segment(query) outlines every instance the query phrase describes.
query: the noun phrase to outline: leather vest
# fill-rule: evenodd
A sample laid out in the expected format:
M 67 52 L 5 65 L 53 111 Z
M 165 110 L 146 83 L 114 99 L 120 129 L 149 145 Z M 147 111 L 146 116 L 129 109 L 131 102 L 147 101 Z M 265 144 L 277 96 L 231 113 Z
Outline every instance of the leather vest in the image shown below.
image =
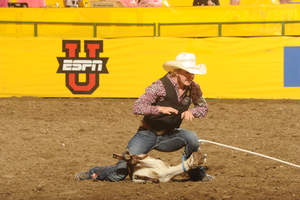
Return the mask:
M 181 115 L 184 111 L 188 110 L 189 107 L 191 103 L 191 97 L 190 99 L 191 91 L 189 86 L 188 90 L 180 103 L 178 100 L 177 95 L 175 88 L 167 76 L 165 76 L 159 80 L 163 81 L 162 82 L 165 88 L 166 92 L 166 96 L 163 101 L 159 101 L 153 104 L 154 105 L 169 107 L 171 107 L 179 111 L 178 114 L 173 114 L 169 115 L 165 114 L 153 115 L 144 116 L 144 122 L 152 128 L 153 130 L 158 131 L 165 130 L 167 131 L 172 130 L 175 128 L 179 128 L 182 122 Z

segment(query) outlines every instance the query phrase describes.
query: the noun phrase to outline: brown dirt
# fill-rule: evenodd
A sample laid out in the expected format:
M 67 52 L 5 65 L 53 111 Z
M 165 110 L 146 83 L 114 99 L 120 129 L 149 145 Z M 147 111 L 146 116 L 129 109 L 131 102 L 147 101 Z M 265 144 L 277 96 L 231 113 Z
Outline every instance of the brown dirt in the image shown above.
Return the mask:
M 0 199 L 129 199 L 267 199 L 300 199 L 300 168 L 266 158 L 213 144 L 205 143 L 201 145 L 203 152 L 208 154 L 206 165 L 209 169 L 208 173 L 217 177 L 213 182 L 184 182 L 172 181 L 167 183 L 151 184 L 142 184 L 134 183 L 127 179 L 121 182 L 87 181 L 74 181 L 74 174 L 80 171 L 85 171 L 92 167 L 102 165 L 111 164 L 117 162 L 112 157 L 112 153 L 122 153 L 128 141 L 136 131 L 141 117 L 132 114 L 131 110 L 135 99 L 61 99 L 31 98 L 0 98 L 1 123 L 0 130 L 0 142 L 1 164 L 0 173 Z M 182 127 L 195 131 L 200 138 L 237 147 L 269 156 L 299 165 L 300 143 L 300 102 L 292 100 L 209 100 L 209 113 L 205 118 L 183 123 Z M 154 151 L 150 153 L 173 165 L 180 164 L 181 151 L 170 153 L 164 153 Z

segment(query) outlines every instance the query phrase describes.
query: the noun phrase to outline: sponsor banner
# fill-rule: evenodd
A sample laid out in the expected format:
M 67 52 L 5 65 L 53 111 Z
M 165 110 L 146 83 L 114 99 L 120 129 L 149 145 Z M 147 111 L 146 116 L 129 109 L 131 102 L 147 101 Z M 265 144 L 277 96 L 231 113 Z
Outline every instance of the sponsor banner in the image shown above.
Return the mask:
M 196 54 L 198 63 L 206 63 L 208 72 L 206 75 L 196 75 L 195 80 L 201 85 L 205 98 L 245 98 L 268 99 L 300 99 L 300 65 L 297 59 L 300 54 L 300 39 L 295 37 L 229 38 L 205 38 L 201 39 L 183 38 L 171 38 L 155 37 L 151 38 L 96 39 L 70 39 L 66 40 L 45 38 L 0 38 L 1 45 L 0 52 L 0 97 L 23 96 L 52 97 L 90 97 L 113 98 L 135 98 L 141 95 L 151 83 L 165 75 L 162 65 L 166 61 L 175 59 L 176 55 L 181 52 L 190 52 Z

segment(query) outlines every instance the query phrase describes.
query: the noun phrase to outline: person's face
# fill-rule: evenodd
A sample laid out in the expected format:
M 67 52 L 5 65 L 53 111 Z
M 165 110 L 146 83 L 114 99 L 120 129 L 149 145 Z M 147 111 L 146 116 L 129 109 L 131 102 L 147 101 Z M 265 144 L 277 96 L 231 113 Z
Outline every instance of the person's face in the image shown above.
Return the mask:
M 177 73 L 177 83 L 178 83 L 180 87 L 189 86 L 192 82 L 194 78 L 194 74 L 192 74 L 184 70 L 179 70 Z

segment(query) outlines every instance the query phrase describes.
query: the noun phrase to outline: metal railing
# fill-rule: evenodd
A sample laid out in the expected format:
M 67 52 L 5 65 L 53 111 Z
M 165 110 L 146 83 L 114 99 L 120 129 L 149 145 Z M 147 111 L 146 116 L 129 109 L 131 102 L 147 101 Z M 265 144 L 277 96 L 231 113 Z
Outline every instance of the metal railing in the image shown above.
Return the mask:
M 38 25 L 41 24 L 53 24 L 82 25 L 88 25 L 93 26 L 93 37 L 96 38 L 98 33 L 97 32 L 97 27 L 100 26 L 152 26 L 153 28 L 153 35 L 151 36 L 156 36 L 160 37 L 161 35 L 161 27 L 164 26 L 169 26 L 190 25 L 217 25 L 218 27 L 217 35 L 218 37 L 222 37 L 222 29 L 223 25 L 242 24 L 281 24 L 281 36 L 285 36 L 285 25 L 287 24 L 296 23 L 300 23 L 300 21 L 259 21 L 237 22 L 207 22 L 179 23 L 127 23 L 105 23 L 83 22 L 48 22 L 26 21 L 0 21 L 0 24 L 6 23 L 6 24 L 10 23 L 21 24 L 33 24 L 34 33 L 34 37 L 38 37 Z
M 223 25 L 242 24 L 281 24 L 281 36 L 285 36 L 285 24 L 292 23 L 300 23 L 300 21 L 248 21 L 244 22 L 208 22 L 190 23 L 158 23 L 158 37 L 162 36 L 161 35 L 161 26 L 168 26 L 173 25 L 171 26 L 186 25 L 217 25 L 218 27 L 218 34 L 217 32 L 218 37 L 222 37 L 222 27 Z M 300 36 L 300 33 L 299 34 Z
M 0 21 L 0 25 L 2 23 L 7 23 L 24 24 L 33 24 L 34 32 L 34 37 L 38 37 L 38 25 L 41 24 L 58 24 L 79 25 L 89 25 L 93 26 L 93 37 L 96 38 L 97 36 L 97 27 L 100 26 L 153 26 L 153 36 L 156 36 L 156 24 L 154 23 L 102 23 L 84 22 L 46 22 L 28 21 Z

